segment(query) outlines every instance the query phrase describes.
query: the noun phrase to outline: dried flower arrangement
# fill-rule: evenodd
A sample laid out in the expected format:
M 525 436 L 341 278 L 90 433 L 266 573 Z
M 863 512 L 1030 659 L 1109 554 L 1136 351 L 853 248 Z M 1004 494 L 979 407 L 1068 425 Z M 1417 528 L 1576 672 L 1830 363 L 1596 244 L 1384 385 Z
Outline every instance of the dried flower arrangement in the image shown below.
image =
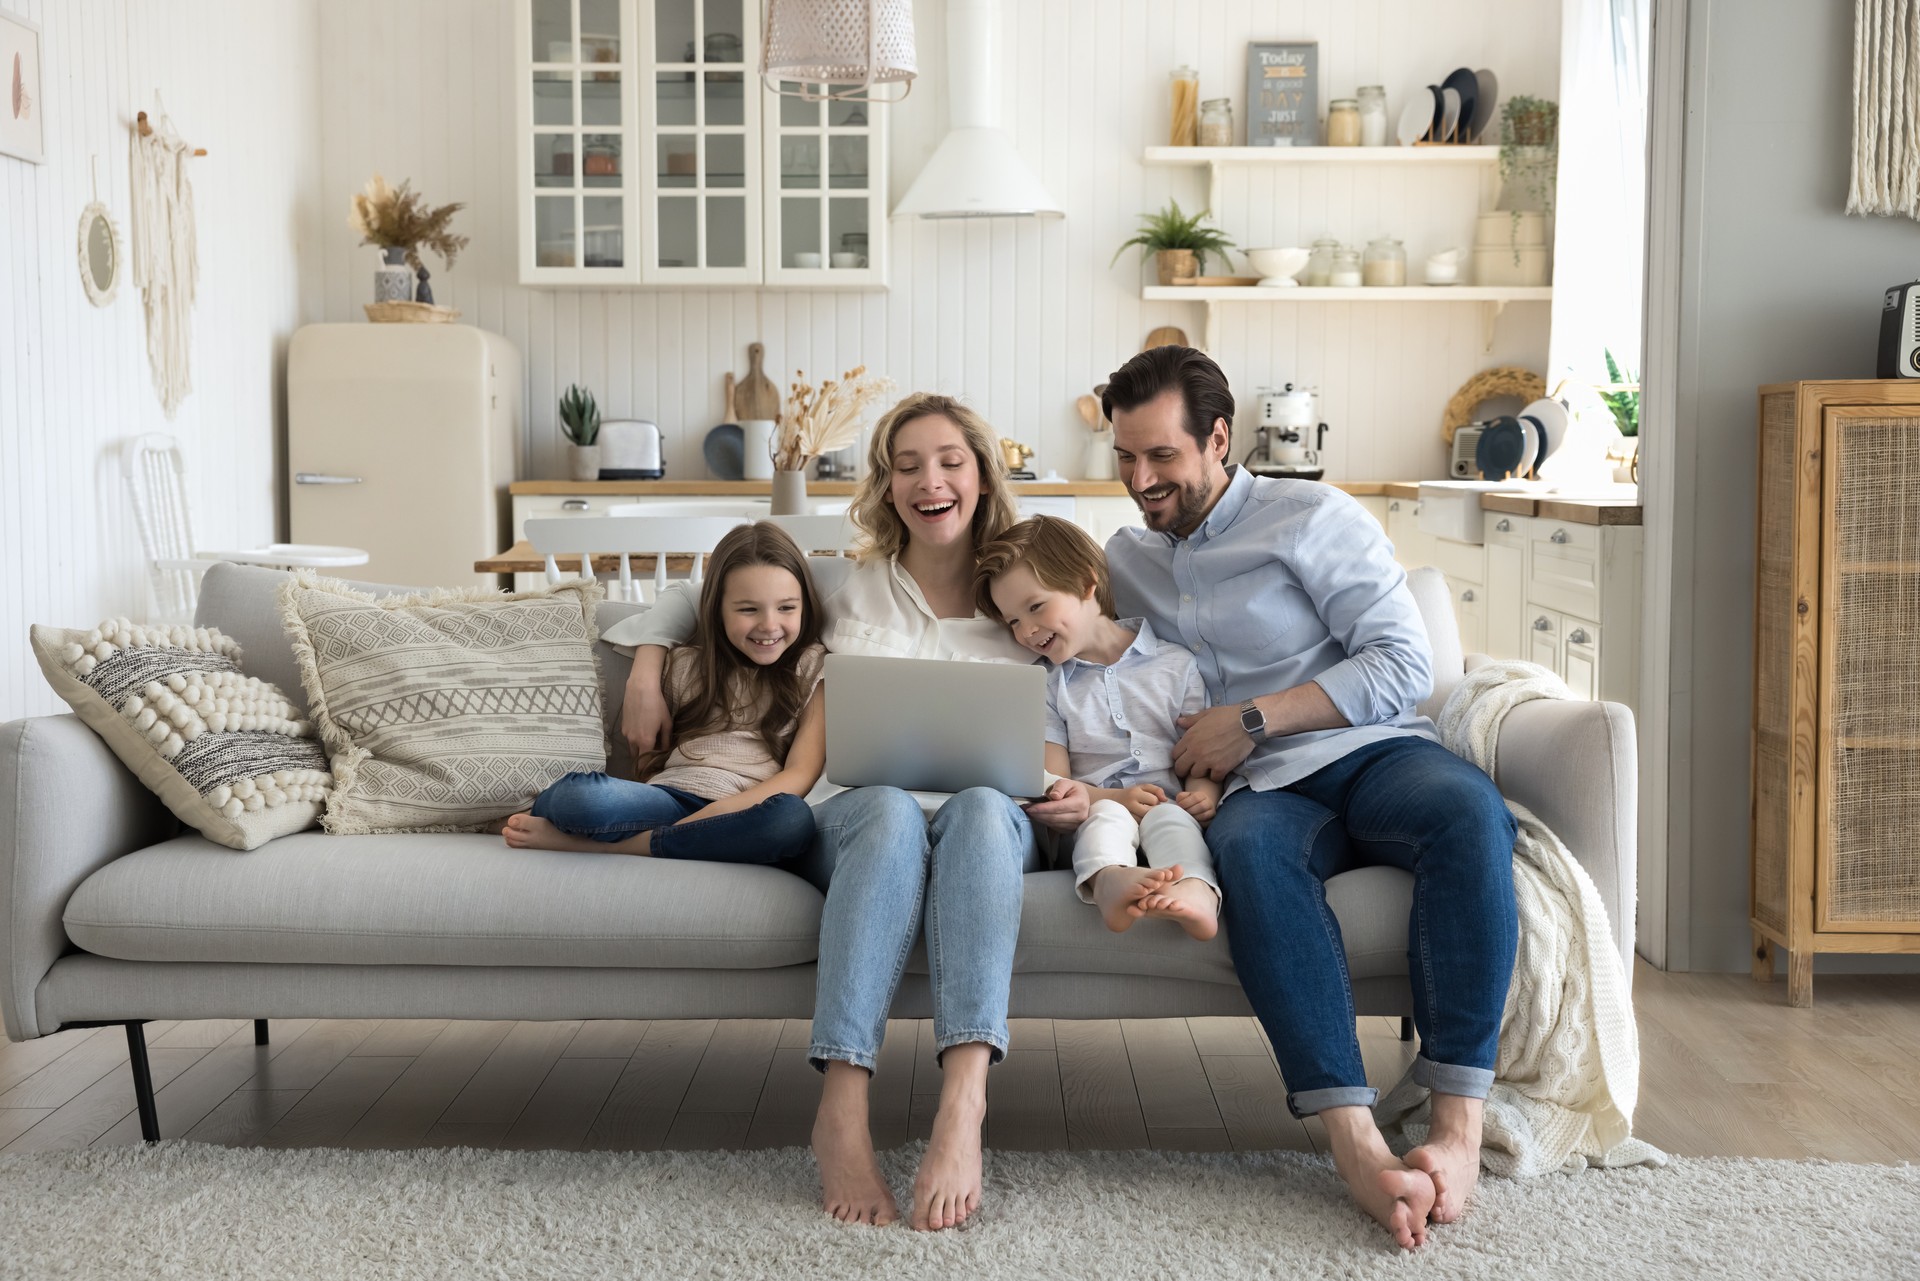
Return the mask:
M 349 227 L 363 237 L 361 243 L 388 248 L 405 248 L 407 264 L 417 271 L 425 270 L 417 250 L 422 247 L 432 250 L 450 268 L 470 238 L 450 232 L 451 218 L 465 206 L 461 202 L 431 208 L 420 194 L 412 190 L 409 179 L 395 188 L 376 172 L 363 190 L 350 198 Z
M 776 470 L 799 471 L 813 458 L 848 446 L 855 442 L 869 409 L 892 393 L 895 385 L 883 376 L 869 374 L 863 365 L 844 373 L 839 380 L 827 379 L 817 388 L 805 381 L 804 371 L 797 371 L 773 441 L 772 454 Z

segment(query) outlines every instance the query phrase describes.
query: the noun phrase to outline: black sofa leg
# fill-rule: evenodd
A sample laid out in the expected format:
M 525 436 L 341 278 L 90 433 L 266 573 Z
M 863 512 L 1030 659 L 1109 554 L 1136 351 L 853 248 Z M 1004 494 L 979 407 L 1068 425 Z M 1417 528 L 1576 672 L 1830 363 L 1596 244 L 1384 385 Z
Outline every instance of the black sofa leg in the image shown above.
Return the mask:
M 149 1143 L 158 1142 L 161 1138 L 153 1087 L 142 1021 L 130 1021 L 125 1024 L 137 1106 L 143 1140 Z
M 1411 1042 L 1414 1038 L 1414 1024 L 1412 1018 L 1403 1016 L 1400 1022 L 1399 1039 L 1403 1042 Z
M 254 1022 L 255 1046 L 265 1046 L 269 1044 L 269 1021 L 265 1019 L 256 1019 Z

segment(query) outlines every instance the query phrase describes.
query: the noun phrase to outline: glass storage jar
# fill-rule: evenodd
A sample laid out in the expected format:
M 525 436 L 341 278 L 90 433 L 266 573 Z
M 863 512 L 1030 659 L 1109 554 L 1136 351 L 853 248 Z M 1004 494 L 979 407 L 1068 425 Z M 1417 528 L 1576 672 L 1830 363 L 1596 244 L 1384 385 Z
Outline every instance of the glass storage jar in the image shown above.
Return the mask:
M 1304 274 L 1303 283 L 1308 286 L 1327 286 L 1330 282 L 1334 252 L 1340 248 L 1338 240 L 1330 238 L 1321 238 L 1314 241 L 1311 247 L 1309 259 Z
M 1343 246 L 1334 251 L 1328 285 L 1335 287 L 1359 287 L 1362 283 L 1362 268 L 1360 251 Z
M 1197 70 L 1189 66 L 1179 66 L 1170 73 L 1171 104 L 1169 143 L 1174 146 L 1195 146 L 1197 129 L 1199 80 Z
M 1388 122 L 1385 89 L 1382 85 L 1361 86 L 1358 91 L 1358 106 L 1361 134 L 1361 145 L 1372 147 L 1386 145 L 1388 137 Z
M 1387 287 L 1404 286 L 1406 282 L 1406 257 L 1404 247 L 1399 240 L 1389 237 L 1382 237 L 1369 242 L 1363 260 L 1363 283 L 1367 286 Z
M 1359 146 L 1361 141 L 1361 130 L 1357 99 L 1349 98 L 1331 100 L 1327 124 L 1327 145 L 1347 147 Z
M 1233 119 L 1231 98 L 1217 98 L 1204 101 L 1201 105 L 1197 131 L 1198 145 L 1205 147 L 1224 147 L 1233 145 Z

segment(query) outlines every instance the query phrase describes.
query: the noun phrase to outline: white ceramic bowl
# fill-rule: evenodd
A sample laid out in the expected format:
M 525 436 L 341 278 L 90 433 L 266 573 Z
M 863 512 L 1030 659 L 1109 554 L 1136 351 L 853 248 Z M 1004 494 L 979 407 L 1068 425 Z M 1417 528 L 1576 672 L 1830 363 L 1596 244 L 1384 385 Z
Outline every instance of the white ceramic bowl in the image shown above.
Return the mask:
M 1244 255 L 1253 270 L 1265 281 L 1280 279 L 1290 280 L 1306 267 L 1310 254 L 1309 249 L 1294 247 L 1278 248 L 1258 248 L 1245 250 Z

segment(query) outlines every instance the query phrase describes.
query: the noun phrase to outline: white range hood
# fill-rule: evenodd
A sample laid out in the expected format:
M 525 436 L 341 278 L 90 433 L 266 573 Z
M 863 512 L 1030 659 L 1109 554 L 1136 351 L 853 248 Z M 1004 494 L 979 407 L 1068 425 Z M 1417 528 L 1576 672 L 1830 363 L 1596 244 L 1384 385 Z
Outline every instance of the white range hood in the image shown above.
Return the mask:
M 949 0 L 947 15 L 950 129 L 892 214 L 898 218 L 1063 217 L 1062 209 L 1022 159 L 1011 136 L 997 125 L 998 94 L 992 56 L 999 0 Z

